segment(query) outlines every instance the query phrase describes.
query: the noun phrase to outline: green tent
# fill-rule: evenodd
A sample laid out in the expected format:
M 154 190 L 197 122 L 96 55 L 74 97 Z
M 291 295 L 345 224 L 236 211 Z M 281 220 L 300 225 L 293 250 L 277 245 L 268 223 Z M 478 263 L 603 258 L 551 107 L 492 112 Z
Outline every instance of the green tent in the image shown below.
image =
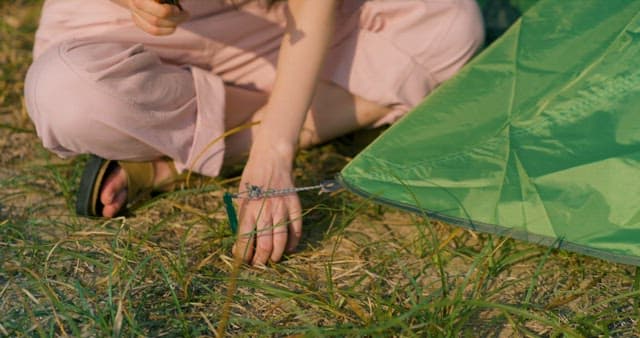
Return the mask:
M 542 0 L 535 5 L 502 36 L 478 56 L 457 75 L 429 96 L 425 102 L 388 130 L 341 171 L 340 180 L 350 190 L 383 203 L 426 214 L 435 219 L 481 231 L 495 233 L 546 245 L 551 245 L 619 262 L 640 265 L 640 1 L 622 0 Z

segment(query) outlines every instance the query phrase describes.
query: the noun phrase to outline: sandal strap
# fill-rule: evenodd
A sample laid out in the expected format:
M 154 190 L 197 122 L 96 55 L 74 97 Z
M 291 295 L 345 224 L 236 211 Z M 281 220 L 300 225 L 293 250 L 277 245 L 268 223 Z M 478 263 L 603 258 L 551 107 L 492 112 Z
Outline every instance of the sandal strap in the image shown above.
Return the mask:
M 153 185 L 155 174 L 155 170 L 152 162 L 140 162 L 118 161 L 119 166 L 127 173 L 128 180 L 127 183 L 127 202 L 130 203 L 135 201 L 140 198 L 149 196 L 154 187 Z
M 171 191 L 176 189 L 177 183 L 183 181 L 186 176 L 185 173 L 179 174 L 177 170 L 173 160 L 165 157 L 160 160 L 168 164 L 169 168 L 171 172 L 169 177 L 165 180 L 153 186 L 153 192 L 164 191 Z
M 133 202 L 141 198 L 148 198 L 153 192 L 173 190 L 178 182 L 184 178 L 184 175 L 179 174 L 172 159 L 168 158 L 161 159 L 170 165 L 171 174 L 167 180 L 154 186 L 155 174 L 155 170 L 153 162 L 142 162 L 118 161 L 119 166 L 127 173 L 128 180 L 127 197 L 127 203 Z

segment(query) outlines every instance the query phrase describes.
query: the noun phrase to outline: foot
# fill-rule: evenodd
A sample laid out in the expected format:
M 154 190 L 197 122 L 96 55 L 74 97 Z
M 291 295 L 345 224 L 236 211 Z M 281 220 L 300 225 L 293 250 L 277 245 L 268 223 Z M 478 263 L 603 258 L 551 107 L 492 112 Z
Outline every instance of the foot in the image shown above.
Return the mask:
M 127 173 L 118 166 L 109 174 L 102 185 L 100 195 L 100 200 L 104 206 L 103 209 L 103 217 L 111 218 L 117 215 L 120 210 L 126 205 L 127 199 Z M 174 170 L 170 167 L 170 163 L 162 160 L 153 161 L 155 175 L 154 180 L 154 185 L 159 185 L 170 180 Z

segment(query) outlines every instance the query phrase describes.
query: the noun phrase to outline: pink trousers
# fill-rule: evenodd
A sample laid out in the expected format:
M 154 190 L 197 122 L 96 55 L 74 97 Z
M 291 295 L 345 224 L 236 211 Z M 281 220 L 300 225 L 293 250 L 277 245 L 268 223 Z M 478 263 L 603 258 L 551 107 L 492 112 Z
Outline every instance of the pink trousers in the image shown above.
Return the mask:
M 162 156 L 171 156 L 179 170 L 189 169 L 208 176 L 217 176 L 222 165 L 225 142 L 211 142 L 225 132 L 224 83 L 268 93 L 274 80 L 276 60 L 285 22 L 285 2 L 267 10 L 254 1 L 241 6 L 228 5 L 227 0 L 182 0 L 183 5 L 191 14 L 191 19 L 170 36 L 156 37 L 146 34 L 133 25 L 128 11 L 107 0 L 47 0 L 44 5 L 34 51 L 34 61 L 27 75 L 25 93 L 28 111 L 46 148 L 64 157 L 85 153 L 92 153 L 109 159 L 148 160 Z M 334 38 L 321 77 L 357 96 L 391 108 L 391 112 L 376 124 L 391 123 L 422 100 L 430 91 L 449 78 L 471 58 L 483 42 L 483 24 L 475 0 L 344 0 L 338 9 Z

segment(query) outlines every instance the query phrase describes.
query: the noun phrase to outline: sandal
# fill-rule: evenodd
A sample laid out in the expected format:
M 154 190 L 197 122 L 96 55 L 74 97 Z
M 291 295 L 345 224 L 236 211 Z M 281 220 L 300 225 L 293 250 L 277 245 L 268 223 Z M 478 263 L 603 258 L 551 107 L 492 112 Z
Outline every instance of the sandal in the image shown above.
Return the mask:
M 155 172 L 153 162 L 137 162 L 108 160 L 94 155 L 90 155 L 81 178 L 79 189 L 77 196 L 76 211 L 77 215 L 89 217 L 102 217 L 102 213 L 103 205 L 100 201 L 99 197 L 103 182 L 110 172 L 119 166 L 127 173 L 127 205 L 144 198 L 149 198 L 153 192 L 173 190 L 173 185 L 182 177 L 177 172 L 172 160 L 168 159 L 165 161 L 170 162 L 173 172 L 171 181 L 164 184 L 158 185 L 154 185 Z M 120 215 L 126 209 L 125 205 L 119 213 Z

